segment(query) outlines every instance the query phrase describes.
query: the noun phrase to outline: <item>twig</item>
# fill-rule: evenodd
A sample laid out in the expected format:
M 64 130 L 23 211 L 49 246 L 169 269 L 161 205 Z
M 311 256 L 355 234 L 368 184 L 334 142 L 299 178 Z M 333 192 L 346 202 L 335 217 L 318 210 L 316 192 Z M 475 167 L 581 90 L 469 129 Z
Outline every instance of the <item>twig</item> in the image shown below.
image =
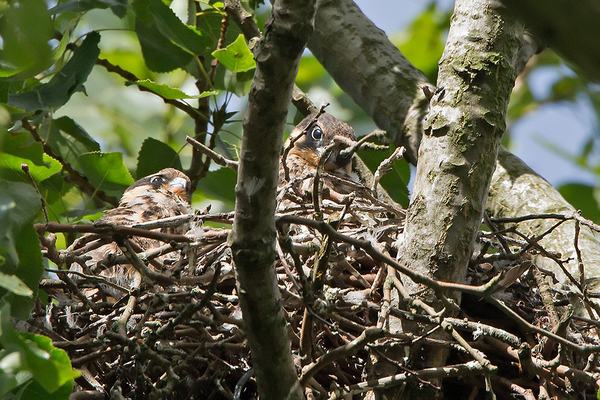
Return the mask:
M 168 275 L 164 274 L 154 271 L 144 264 L 133 249 L 130 239 L 126 239 L 119 243 L 118 243 L 121 250 L 128 258 L 130 263 L 139 273 L 155 282 L 165 285 L 169 285 L 175 282 L 174 278 Z
M 355 339 L 351 342 L 343 346 L 337 348 L 325 354 L 312 363 L 303 368 L 303 372 L 300 378 L 300 385 L 304 387 L 315 373 L 329 364 L 341 358 L 353 355 L 364 348 L 367 343 L 373 342 L 385 336 L 385 332 L 383 329 L 371 327 L 366 329 Z
M 348 391 L 344 393 L 340 391 L 336 391 L 330 396 L 329 400 L 345 398 L 345 394 L 354 395 L 366 392 L 376 388 L 379 389 L 393 387 L 404 383 L 411 379 L 431 380 L 452 377 L 462 377 L 476 375 L 481 375 L 485 373 L 484 368 L 475 361 L 471 361 L 464 364 L 452 365 L 444 367 L 431 368 L 410 372 L 406 372 L 387 377 L 360 383 L 350 386 Z
M 165 242 L 175 241 L 176 242 L 194 242 L 194 238 L 184 235 L 153 231 L 125 226 L 105 224 L 99 226 L 95 225 L 82 224 L 76 225 L 62 224 L 54 222 L 50 222 L 47 224 L 33 224 L 39 234 L 46 232 L 66 232 L 89 233 L 95 233 L 101 235 L 110 235 L 119 234 L 129 236 L 134 236 L 145 237 L 158 240 Z
M 576 219 L 575 223 L 574 246 L 576 254 L 577 260 L 580 276 L 580 284 L 583 291 L 583 295 L 587 297 L 587 286 L 585 283 L 585 270 L 581 255 L 581 251 L 579 247 L 580 222 L 580 221 Z
M 238 162 L 236 161 L 230 160 L 221 155 L 217 153 L 213 150 L 193 138 L 186 136 L 186 141 L 189 143 L 199 151 L 204 154 L 215 162 L 216 164 L 233 169 L 233 170 L 237 171 L 238 167 Z
M 197 110 L 185 103 L 177 100 L 169 99 L 147 88 L 140 85 L 136 85 L 140 91 L 152 93 L 162 99 L 164 103 L 174 106 L 187 114 L 193 118 L 197 118 L 200 114 Z M 105 59 L 98 58 L 94 64 L 104 67 L 108 71 L 114 73 L 135 84 L 140 79 L 132 73 L 123 69 L 120 67 L 111 63 Z
M 30 172 L 29 167 L 27 164 L 23 163 L 22 165 L 21 163 L 21 168 L 25 174 L 26 174 L 32 184 L 38 195 L 40 199 L 42 209 L 46 223 L 48 223 L 49 219 L 47 210 L 46 206 L 46 202 L 44 198 L 39 190 L 35 181 Z
M 386 173 L 391 171 L 390 168 L 394 161 L 402 158 L 406 150 L 405 147 L 402 146 L 395 149 L 393 153 L 387 158 L 380 163 L 375 172 L 373 182 L 371 189 L 375 198 L 378 196 L 377 191 L 377 187 L 381 178 Z
M 59 270 L 46 268 L 45 271 L 57 274 L 57 275 L 66 274 L 74 275 L 79 276 L 88 280 L 103 284 L 111 287 L 117 290 L 125 292 L 129 292 L 129 289 L 123 287 L 101 276 L 93 275 L 89 275 L 78 271 L 72 270 Z M 87 299 L 85 295 L 82 296 Z
M 384 150 L 389 147 L 385 145 L 378 145 L 367 141 L 374 137 L 381 137 L 386 135 L 386 132 L 382 130 L 375 130 L 370 133 L 364 136 L 358 141 L 352 141 L 345 137 L 340 137 L 349 142 L 349 146 L 340 152 L 340 156 L 345 157 L 350 156 L 355 153 L 359 150 L 363 148 L 367 148 L 373 150 Z
M 578 213 L 570 214 L 570 215 L 551 213 L 546 214 L 532 214 L 524 216 L 518 217 L 496 218 L 490 218 L 494 222 L 503 224 L 506 223 L 517 223 L 537 219 L 551 219 L 566 220 L 577 220 L 582 224 L 587 226 L 596 232 L 600 232 L 600 225 L 598 225 L 589 220 L 584 218 Z

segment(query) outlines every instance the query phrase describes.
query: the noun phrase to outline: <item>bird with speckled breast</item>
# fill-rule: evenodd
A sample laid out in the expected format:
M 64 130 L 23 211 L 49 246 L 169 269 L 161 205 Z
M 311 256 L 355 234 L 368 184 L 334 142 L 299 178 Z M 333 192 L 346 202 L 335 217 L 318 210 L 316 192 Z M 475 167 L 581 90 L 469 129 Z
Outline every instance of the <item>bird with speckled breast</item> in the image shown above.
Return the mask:
M 191 194 L 191 180 L 182 172 L 173 168 L 166 168 L 158 172 L 140 179 L 127 188 L 120 201 L 118 207 L 109 210 L 93 224 L 96 226 L 109 225 L 130 226 L 142 223 L 192 213 L 190 202 Z M 122 253 L 119 247 L 111 238 L 98 238 L 95 243 L 99 246 L 95 248 L 93 242 L 87 245 L 90 250 L 85 254 L 90 258 L 86 263 L 87 268 L 96 269 L 98 263 L 108 263 L 109 258 Z M 140 275 L 131 264 L 118 264 L 110 266 L 102 271 L 100 275 L 119 285 L 129 289 L 136 275 Z M 139 237 L 132 237 L 133 242 L 143 251 L 158 247 L 165 243 L 154 239 Z M 163 232 L 177 234 L 184 234 L 188 229 L 187 223 L 175 227 L 159 228 Z M 123 293 L 110 288 L 105 288 L 107 293 L 116 298 Z M 73 264 L 71 270 L 83 270 L 80 266 Z M 83 242 L 93 236 L 89 234 L 81 238 Z

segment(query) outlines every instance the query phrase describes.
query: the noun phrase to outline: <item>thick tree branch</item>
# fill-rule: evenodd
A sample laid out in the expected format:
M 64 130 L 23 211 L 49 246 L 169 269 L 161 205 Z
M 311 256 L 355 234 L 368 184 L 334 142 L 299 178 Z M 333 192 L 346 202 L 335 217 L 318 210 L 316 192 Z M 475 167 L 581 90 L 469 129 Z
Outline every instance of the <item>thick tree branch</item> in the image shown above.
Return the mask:
M 413 155 L 406 158 L 414 164 L 422 130 L 423 111 L 418 100 L 425 97 L 420 90 L 413 92 L 405 87 L 427 85 L 426 79 L 397 49 L 387 38 L 360 10 L 352 0 L 322 0 L 319 5 L 315 21 L 315 30 L 308 47 L 341 87 L 367 112 L 380 128 L 387 130 L 397 145 L 413 144 L 406 150 Z M 502 149 L 491 184 L 487 207 L 493 217 L 513 217 L 547 212 L 553 208 L 559 210 L 567 206 L 570 214 L 573 209 L 555 189 L 508 151 Z M 585 260 L 598 259 L 600 244 L 587 227 L 582 227 L 581 232 L 587 239 L 580 242 L 584 264 L 589 270 L 591 263 Z M 571 254 L 575 252 L 572 237 L 573 227 L 564 224 L 557 229 L 556 236 L 572 238 L 552 244 L 552 248 L 564 254 Z M 517 186 L 515 178 L 526 179 L 529 190 L 524 190 L 524 186 Z M 599 271 L 587 272 L 588 277 L 600 275 Z M 535 231 L 538 235 L 546 229 L 539 227 Z M 504 169 L 510 173 L 501 173 Z M 538 208 L 538 204 L 547 204 Z M 535 50 L 527 52 L 533 54 Z
M 403 262 L 423 274 L 433 273 L 437 279 L 459 283 L 465 279 L 468 262 L 472 253 L 476 235 L 481 223 L 491 177 L 495 167 L 495 159 L 505 127 L 505 114 L 517 71 L 517 62 L 523 29 L 507 20 L 503 20 L 498 13 L 495 0 L 482 3 L 469 0 L 457 1 L 446 47 L 440 63 L 438 86 L 446 88 L 433 97 L 419 151 L 419 160 L 401 253 Z
M 230 242 L 236 269 L 239 296 L 261 399 L 303 399 L 292 357 L 275 271 L 273 267 L 276 255 L 275 198 L 278 181 L 279 156 L 282 148 L 282 137 L 294 82 L 300 58 L 313 28 L 312 24 L 315 8 L 315 1 L 299 2 L 285 1 L 275 1 L 264 31 L 264 35 L 255 48 L 256 70 L 249 95 L 248 111 L 245 117 L 237 179 L 235 217 Z

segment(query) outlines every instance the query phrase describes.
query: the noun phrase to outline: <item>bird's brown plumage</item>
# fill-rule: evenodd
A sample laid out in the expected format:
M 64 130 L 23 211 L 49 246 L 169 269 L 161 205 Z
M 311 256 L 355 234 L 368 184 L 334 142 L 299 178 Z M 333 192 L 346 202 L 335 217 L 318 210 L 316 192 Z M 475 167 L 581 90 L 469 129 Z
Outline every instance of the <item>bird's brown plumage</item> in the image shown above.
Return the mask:
M 315 172 L 320 158 L 324 151 L 334 140 L 335 136 L 341 136 L 354 141 L 356 137 L 354 130 L 347 124 L 331 115 L 324 113 L 315 118 L 317 114 L 312 114 L 303 119 L 290 134 L 290 139 L 302 135 L 294 144 L 285 160 L 289 170 L 289 181 L 308 177 Z M 353 190 L 346 185 L 344 181 L 358 183 L 358 179 L 351 171 L 351 155 L 341 156 L 339 150 L 334 150 L 325 161 L 324 169 L 328 173 L 322 178 L 325 186 L 339 193 L 348 193 Z M 308 192 L 312 186 L 312 178 L 307 178 L 298 186 L 299 192 Z M 280 188 L 287 183 L 285 176 L 283 165 L 280 165 L 279 182 Z
M 172 168 L 166 168 L 154 174 L 145 177 L 132 184 L 124 193 L 117 207 L 108 211 L 94 223 L 95 226 L 112 225 L 129 226 L 145 222 L 191 213 L 190 199 L 191 195 L 191 183 L 189 178 L 182 172 Z M 105 244 L 106 238 L 101 238 L 97 241 L 100 246 L 85 253 L 92 258 L 85 263 L 88 268 L 95 270 L 98 264 L 108 263 L 110 256 L 122 254 L 117 244 L 111 241 Z M 103 270 L 100 274 L 111 281 L 128 289 L 135 279 L 136 271 L 130 264 L 117 264 Z M 134 237 L 133 242 L 143 251 L 161 246 L 163 243 L 157 240 L 139 237 Z M 168 228 L 161 228 L 162 232 L 182 234 L 188 230 L 187 223 L 179 226 Z M 114 297 L 124 294 L 108 287 L 106 291 Z M 74 270 L 81 270 L 80 266 L 74 266 Z

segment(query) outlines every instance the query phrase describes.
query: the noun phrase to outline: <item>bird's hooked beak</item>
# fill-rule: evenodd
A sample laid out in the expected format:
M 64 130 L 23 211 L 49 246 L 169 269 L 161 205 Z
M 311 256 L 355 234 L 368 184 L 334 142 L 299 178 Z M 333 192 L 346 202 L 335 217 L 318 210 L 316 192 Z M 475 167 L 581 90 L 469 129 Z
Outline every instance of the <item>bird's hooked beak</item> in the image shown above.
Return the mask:
M 187 191 L 188 190 L 187 183 L 186 179 L 185 179 L 181 177 L 177 177 L 172 180 L 171 180 L 169 184 L 174 187 L 177 187 L 182 189 L 185 191 Z
M 352 158 L 352 154 L 344 156 L 340 155 L 340 150 L 333 150 L 328 156 L 325 161 L 325 169 L 330 171 L 335 169 L 342 168 L 347 169 L 347 167 L 350 163 Z M 325 149 L 324 148 L 319 151 L 320 156 Z

